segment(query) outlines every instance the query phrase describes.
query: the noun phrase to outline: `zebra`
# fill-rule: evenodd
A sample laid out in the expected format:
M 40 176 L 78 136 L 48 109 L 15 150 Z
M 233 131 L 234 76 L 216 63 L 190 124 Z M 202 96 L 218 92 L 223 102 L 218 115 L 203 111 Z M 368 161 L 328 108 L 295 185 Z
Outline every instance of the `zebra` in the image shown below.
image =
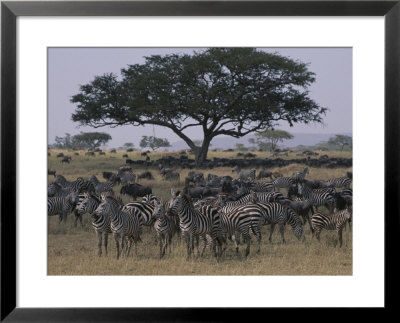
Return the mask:
M 245 195 L 235 201 L 227 201 L 227 202 L 222 199 L 219 200 L 219 205 L 222 207 L 220 212 L 226 213 L 230 212 L 237 207 L 250 202 L 254 199 L 259 202 L 267 203 L 272 202 L 284 203 L 285 199 L 283 195 L 279 192 L 252 192 Z
M 145 202 L 150 204 L 154 204 L 156 202 L 160 202 L 159 196 L 158 198 L 157 196 L 153 194 L 149 194 L 142 197 L 142 202 Z
M 124 171 L 118 171 L 117 174 L 117 176 L 123 186 L 124 185 L 131 183 L 134 183 L 136 180 L 136 175 L 132 172 L 125 173 Z
M 327 182 L 330 187 L 339 188 L 346 188 L 346 189 L 350 188 L 350 187 L 352 180 L 350 176 L 349 178 L 349 172 L 346 177 L 335 178 L 327 180 Z
M 298 182 L 298 192 L 304 199 L 310 201 L 311 205 L 316 207 L 318 213 L 318 206 L 326 205 L 330 213 L 334 213 L 333 212 L 335 205 L 335 196 L 336 192 L 334 188 L 315 189 L 311 189 L 308 185 L 306 180 Z
M 299 181 L 300 180 L 304 180 L 307 174 L 309 174 L 309 170 L 307 166 L 303 171 L 298 171 L 294 173 L 293 174 L 294 178 Z
M 122 207 L 122 211 L 126 211 L 125 212 L 129 211 L 129 209 L 137 209 L 142 219 L 142 225 L 149 226 L 153 225 L 154 221 L 153 213 L 155 207 L 154 203 L 149 203 L 145 202 L 141 201 L 143 202 L 131 202 L 126 204 Z
M 238 175 L 240 179 L 245 180 L 249 178 L 252 180 L 256 179 L 255 178 L 256 171 L 257 170 L 253 169 L 246 171 L 241 171 L 241 169 L 237 166 L 235 166 L 232 170 L 232 172 L 237 172 Z
M 60 223 L 64 220 L 65 223 L 67 219 L 67 215 L 71 212 L 72 212 L 77 202 L 78 195 L 76 192 L 72 192 L 67 195 L 68 196 L 62 197 L 48 197 L 48 215 L 50 216 L 59 214 L 59 223 Z
M 51 183 L 48 188 L 48 197 L 64 197 L 71 193 L 71 191 L 72 190 L 61 187 L 59 184 L 55 183 Z
M 239 232 L 238 237 L 242 234 L 244 241 L 247 245 L 245 253 L 245 257 L 249 256 L 251 240 L 250 232 L 250 228 L 257 237 L 258 245 L 257 253 L 260 252 L 261 240 L 261 227 L 264 215 L 264 210 L 257 204 L 250 203 L 245 205 L 239 206 L 227 213 L 220 212 L 220 219 L 221 235 L 231 237 L 235 244 L 236 252 L 237 254 L 239 251 L 238 243 L 235 235 Z M 223 254 L 226 249 L 226 237 L 223 241 Z
M 152 214 L 155 220 L 154 225 L 157 235 L 159 239 L 160 251 L 160 260 L 164 255 L 168 245 L 171 253 L 171 243 L 173 235 L 176 233 L 176 228 L 175 224 L 171 218 L 167 216 L 165 206 L 163 202 L 157 200 L 155 206 L 154 210 Z
M 113 188 L 115 184 L 115 181 L 99 182 L 99 181 L 96 176 L 94 176 L 94 175 L 90 177 L 88 181 L 93 187 L 96 194 L 100 194 L 106 192 L 112 192 L 112 196 L 113 194 Z
M 352 208 L 350 207 L 346 209 L 336 212 L 333 214 L 327 214 L 317 213 L 312 215 L 311 222 L 314 229 L 313 238 L 315 233 L 316 238 L 320 241 L 320 234 L 322 229 L 329 230 L 336 230 L 338 237 L 339 243 L 342 248 L 342 231 L 346 223 L 351 221 L 352 215 Z
M 264 213 L 263 224 L 271 224 L 269 240 L 271 242 L 272 235 L 276 224 L 280 225 L 279 226 L 283 244 L 286 243 L 284 236 L 284 226 L 287 222 L 291 226 L 294 234 L 299 240 L 303 234 L 303 229 L 302 224 L 300 220 L 294 210 L 290 208 L 279 203 L 261 203 L 257 202 L 256 204 L 260 206 L 264 209 Z
M 58 184 L 62 187 L 71 191 L 74 191 L 79 193 L 83 190 L 85 186 L 85 182 L 83 178 L 82 177 L 78 177 L 75 181 L 71 182 L 67 181 L 64 176 L 60 175 L 57 175 L 54 183 Z
M 247 183 L 246 186 L 242 185 L 242 186 L 238 188 L 237 193 L 239 195 L 247 194 L 251 192 L 251 191 L 260 192 L 271 192 L 274 190 L 274 186 L 272 183 L 266 182 L 249 182 L 251 183 Z
M 280 178 L 276 178 L 272 183 L 274 187 L 278 189 L 279 192 L 280 190 L 280 188 L 286 188 L 287 190 L 297 182 L 295 178 L 289 177 L 278 177 Z
M 86 213 L 93 215 L 93 213 L 100 203 L 100 199 L 98 196 L 90 194 L 86 192 L 83 193 L 78 195 L 78 201 L 75 210 L 75 218 L 74 225 L 76 228 L 78 219 L 79 219 L 81 226 L 83 226 L 82 221 L 82 215 Z
M 199 236 L 204 240 L 204 246 L 201 253 L 202 256 L 206 247 L 206 235 L 208 234 L 212 241 L 212 248 L 214 257 L 217 258 L 216 247 L 216 241 L 219 235 L 219 228 L 214 225 L 213 219 L 205 215 L 196 209 L 195 209 L 189 196 L 184 193 L 184 191 L 180 192 L 175 192 L 171 190 L 172 199 L 170 200 L 169 211 L 171 215 L 178 216 L 180 221 L 179 223 L 182 234 L 185 237 L 187 246 L 187 261 L 191 256 L 194 249 L 194 237 Z
M 95 213 L 95 211 L 101 202 L 101 198 L 95 195 L 84 193 L 85 199 L 82 200 L 77 207 L 77 211 L 81 219 L 82 214 L 88 213 L 91 214 L 92 227 L 94 228 L 98 241 L 98 256 L 100 257 L 102 254 L 102 248 L 103 234 L 104 236 L 104 245 L 105 253 L 107 256 L 108 234 L 112 234 L 111 227 L 111 217 L 107 214 L 100 215 Z
M 296 196 L 295 200 L 286 199 L 283 205 L 285 205 L 293 209 L 296 213 L 297 214 L 302 217 L 304 225 L 306 222 L 307 221 L 309 225 L 310 229 L 313 234 L 314 231 L 311 222 L 310 212 L 312 216 L 314 212 L 313 208 L 309 200 L 304 200 Z
M 102 195 L 102 199 L 100 204 L 95 211 L 95 215 L 100 216 L 110 216 L 110 227 L 116 242 L 117 254 L 116 258 L 119 259 L 120 253 L 119 247 L 121 244 L 121 252 L 125 251 L 124 250 L 125 238 L 128 238 L 127 250 L 125 252 L 126 257 L 128 257 L 130 252 L 132 241 L 135 245 L 135 254 L 137 254 L 137 242 L 140 241 L 140 237 L 143 219 L 138 208 L 128 208 L 123 211 L 118 200 L 111 196 Z

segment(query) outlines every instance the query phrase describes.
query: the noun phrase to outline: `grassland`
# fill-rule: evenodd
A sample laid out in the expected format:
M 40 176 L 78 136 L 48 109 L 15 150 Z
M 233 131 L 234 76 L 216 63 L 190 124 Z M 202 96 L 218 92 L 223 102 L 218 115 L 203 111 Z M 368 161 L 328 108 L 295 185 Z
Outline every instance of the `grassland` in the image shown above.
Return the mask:
M 113 237 L 109 236 L 108 255 L 98 258 L 97 253 L 97 239 L 94 231 L 90 225 L 90 217 L 85 215 L 82 228 L 78 223 L 77 229 L 73 225 L 73 215 L 70 214 L 66 223 L 58 224 L 58 217 L 48 217 L 48 275 L 55 275 L 352 275 L 352 231 L 347 227 L 343 234 L 343 248 L 336 247 L 337 241 L 335 232 L 322 231 L 320 243 L 311 237 L 309 226 L 305 225 L 305 241 L 298 241 L 288 226 L 285 231 L 286 244 L 282 244 L 279 230 L 275 230 L 270 244 L 268 240 L 269 226 L 263 227 L 263 238 L 260 254 L 255 253 L 256 247 L 253 243 L 249 257 L 245 260 L 242 255 L 245 247 L 240 245 L 241 253 L 237 256 L 232 243 L 228 244 L 225 258 L 217 263 L 208 250 L 203 258 L 196 257 L 186 262 L 186 248 L 183 241 L 179 244 L 177 237 L 174 237 L 171 253 L 167 253 L 163 259 L 159 260 L 159 248 L 155 240 L 155 233 L 145 228 L 137 255 L 133 254 L 129 258 L 115 259 L 116 250 Z M 69 180 L 73 180 L 80 176 L 86 179 L 94 174 L 101 180 L 103 171 L 114 171 L 126 161 L 122 156 L 126 152 L 118 151 L 114 155 L 107 152 L 105 156 L 84 156 L 84 151 L 79 151 L 79 156 L 75 156 L 72 152 L 62 152 L 73 157 L 70 164 L 62 164 L 56 156 L 60 151 L 52 150 L 48 160 L 48 168 L 55 170 Z M 176 182 L 163 181 L 156 168 L 134 168 L 135 174 L 147 170 L 153 173 L 155 180 L 143 180 L 139 183 L 153 187 L 153 193 L 166 200 L 170 198 L 170 188 L 181 189 L 184 185 L 184 179 L 190 169 L 177 169 L 181 175 L 181 180 Z M 312 179 L 325 179 L 342 176 L 352 168 L 327 169 L 323 168 L 311 168 L 308 177 Z M 305 166 L 300 164 L 292 164 L 286 167 L 271 169 L 280 172 L 285 176 L 290 176 L 294 171 L 303 170 Z M 202 170 L 206 176 L 209 173 L 235 176 L 231 168 L 223 167 L 210 170 Z M 208 157 L 234 158 L 237 152 L 226 152 L 210 151 Z M 352 152 L 319 152 L 330 157 L 339 157 L 350 158 Z M 130 152 L 128 157 L 134 160 L 143 159 L 139 152 Z M 152 159 L 157 159 L 166 154 L 165 152 L 155 152 L 150 155 Z M 257 157 L 264 158 L 270 154 L 257 152 Z M 294 152 L 284 159 L 299 158 Z M 130 201 L 128 196 L 123 196 L 124 203 Z M 54 176 L 48 176 L 49 183 L 54 180 Z M 120 185 L 114 189 L 119 194 Z M 177 157 L 179 153 L 168 153 Z

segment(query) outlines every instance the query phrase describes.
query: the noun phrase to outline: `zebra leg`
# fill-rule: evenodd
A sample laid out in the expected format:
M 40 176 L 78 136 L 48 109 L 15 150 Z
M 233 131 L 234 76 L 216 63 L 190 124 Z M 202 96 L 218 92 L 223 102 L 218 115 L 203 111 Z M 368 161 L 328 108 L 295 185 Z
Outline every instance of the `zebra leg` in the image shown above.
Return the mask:
M 100 257 L 102 254 L 102 232 L 96 232 L 98 240 L 98 256 Z
M 119 236 L 116 232 L 114 235 L 115 243 L 116 241 L 117 254 L 116 259 L 119 259 L 120 251 L 119 246 L 120 248 L 119 244 L 120 246 L 119 240 Z
M 307 214 L 306 217 L 308 223 L 310 227 L 310 229 L 313 235 L 314 235 L 314 229 L 313 229 L 310 216 Z
M 162 258 L 163 254 L 163 238 L 160 234 L 158 238 L 159 241 L 160 255 L 159 254 L 160 260 Z
M 108 238 L 108 233 L 106 232 L 104 232 L 104 243 L 105 255 L 107 255 L 108 251 L 107 252 Z
M 166 255 L 165 254 L 166 248 L 167 250 L 168 239 L 168 235 L 166 234 L 165 233 L 164 237 L 162 252 L 162 256 Z
M 272 235 L 275 227 L 275 223 L 271 223 L 270 226 L 270 230 L 269 241 L 271 244 L 272 240 Z
M 236 235 L 234 233 L 231 237 L 233 242 L 234 242 L 236 251 L 237 254 L 239 251 L 239 249 L 238 244 L 236 240 Z
M 342 228 L 341 228 L 339 229 L 338 230 L 338 237 L 340 249 L 342 246 Z
M 282 239 L 282 242 L 285 243 L 286 243 L 284 236 L 284 225 L 285 224 L 281 223 L 280 222 L 279 227 Z
M 247 233 L 243 233 L 243 237 L 244 241 L 247 245 L 245 255 L 246 259 L 247 257 L 248 256 L 250 252 L 251 238 L 249 234 Z
M 202 257 L 206 248 L 207 244 L 207 239 L 206 235 L 203 235 L 202 238 L 203 242 L 203 246 L 200 256 Z
M 77 227 L 77 223 L 79 216 L 79 215 L 76 210 L 75 212 L 74 227 L 76 228 Z M 82 225 L 82 220 L 81 223 Z

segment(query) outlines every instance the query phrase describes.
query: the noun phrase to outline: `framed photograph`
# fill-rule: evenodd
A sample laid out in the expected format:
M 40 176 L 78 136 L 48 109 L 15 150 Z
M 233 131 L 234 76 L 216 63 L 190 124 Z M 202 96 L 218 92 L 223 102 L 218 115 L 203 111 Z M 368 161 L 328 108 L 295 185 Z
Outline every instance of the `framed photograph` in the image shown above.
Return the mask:
M 3 1 L 1 7 L 1 139 L 1 320 L 7 322 L 36 321 L 235 321 L 237 310 L 248 310 L 263 316 L 269 308 L 392 308 L 388 281 L 399 282 L 393 274 L 392 240 L 398 233 L 398 137 L 400 30 L 400 1 L 105 1 L 43 2 Z

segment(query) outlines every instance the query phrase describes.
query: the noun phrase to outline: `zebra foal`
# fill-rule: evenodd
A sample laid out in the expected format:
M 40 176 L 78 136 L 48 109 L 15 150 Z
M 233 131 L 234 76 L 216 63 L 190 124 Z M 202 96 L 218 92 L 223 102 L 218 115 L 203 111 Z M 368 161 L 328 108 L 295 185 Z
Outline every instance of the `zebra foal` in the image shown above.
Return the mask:
M 338 237 L 340 247 L 342 247 L 342 232 L 344 227 L 347 222 L 351 221 L 352 215 L 352 209 L 350 206 L 349 208 L 337 212 L 333 214 L 327 214 L 317 213 L 312 215 L 311 222 L 314 229 L 313 238 L 315 233 L 316 238 L 320 241 L 320 234 L 323 229 L 328 230 L 336 230 Z
M 167 216 L 165 207 L 162 201 L 159 202 L 157 201 L 154 208 L 153 215 L 155 220 L 154 225 L 155 230 L 159 239 L 160 251 L 160 260 L 165 254 L 165 252 L 168 246 L 171 253 L 171 244 L 173 235 L 176 233 L 176 227 L 174 221 Z

